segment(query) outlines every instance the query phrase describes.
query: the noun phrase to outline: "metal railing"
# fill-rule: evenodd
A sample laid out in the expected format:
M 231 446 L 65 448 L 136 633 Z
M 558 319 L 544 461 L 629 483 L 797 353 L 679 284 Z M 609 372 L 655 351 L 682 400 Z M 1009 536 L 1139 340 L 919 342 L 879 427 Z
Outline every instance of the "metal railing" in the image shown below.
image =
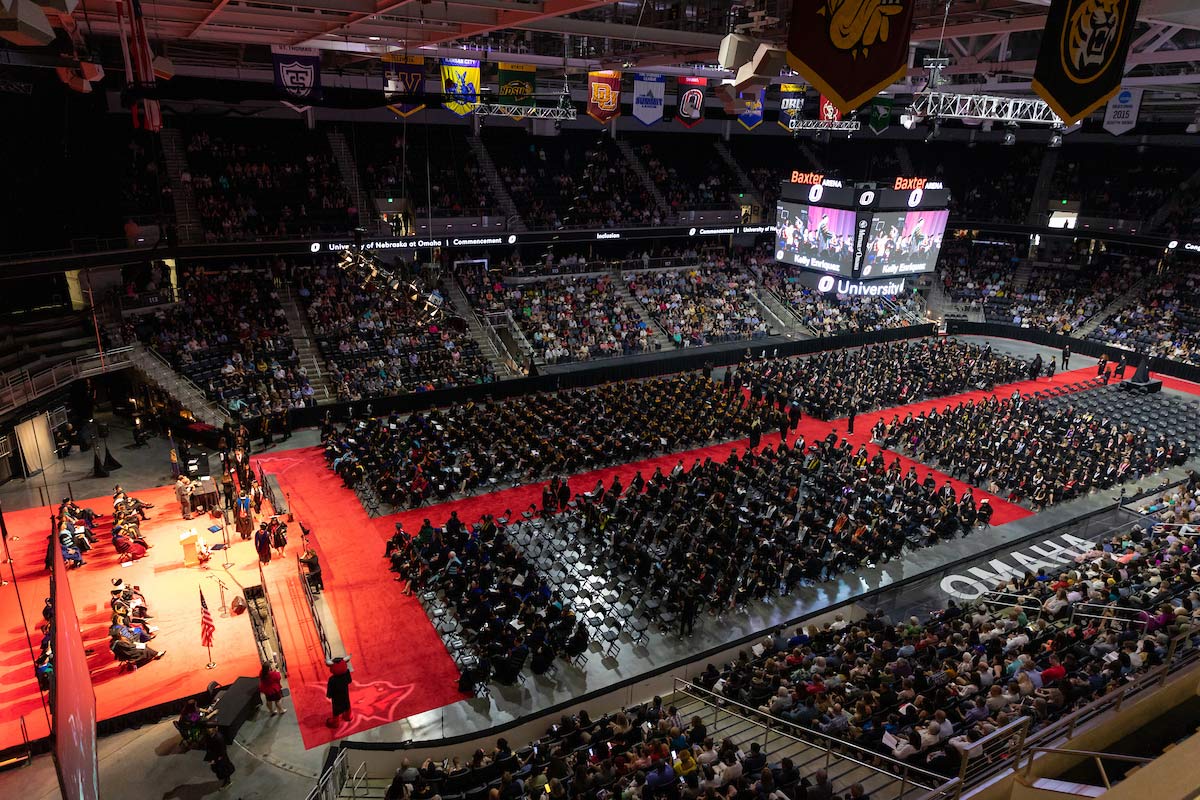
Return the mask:
M 312 790 L 308 794 L 305 800 L 338 800 L 342 789 L 346 784 L 350 776 L 348 762 L 348 750 L 340 750 L 337 755 L 332 765 L 321 774 Z
M 848 741 L 807 729 L 711 692 L 680 678 L 674 678 L 674 694 L 687 696 L 712 708 L 714 725 L 721 714 L 733 716 L 762 730 L 764 747 L 774 737 L 785 739 L 825 753 L 823 768 L 828 772 L 833 764 L 844 762 L 866 769 L 891 781 L 899 781 L 901 785 L 897 798 L 902 798 L 910 788 L 931 791 L 944 786 L 948 779 L 943 775 L 925 770 L 879 752 Z M 730 707 L 742 709 L 745 713 L 733 712 Z
M 1135 756 L 1121 754 L 1059 748 L 1039 747 L 1028 748 L 1022 755 L 1027 758 L 1024 773 L 1024 777 L 1028 778 L 1032 769 L 1034 758 L 1038 753 L 1050 753 L 1086 757 L 1090 757 L 1094 762 L 1106 789 L 1111 789 L 1112 785 L 1103 764 L 1103 759 L 1108 759 L 1138 764 L 1148 764 L 1155 759 L 1149 757 Z
M 1034 612 L 1033 621 L 1038 621 L 1042 618 L 1043 608 L 1042 603 L 1036 598 L 1029 595 L 999 591 L 989 591 L 980 596 L 975 602 L 993 612 L 1013 608 L 1020 608 L 1026 612 Z
M 1141 626 L 1144 630 L 1149 620 L 1137 618 L 1139 614 L 1143 613 L 1143 609 L 1117 606 L 1113 604 L 1087 603 L 1081 602 L 1072 605 L 1071 624 L 1075 623 L 1077 619 L 1096 620 L 1101 623 L 1107 620 L 1109 625 L 1114 625 L 1119 629 L 1123 629 L 1125 625 Z
M 308 575 L 305 565 L 298 553 L 297 560 L 298 575 L 305 594 L 306 601 L 326 660 L 332 659 L 332 650 L 323 626 L 323 623 L 315 605 L 315 596 L 311 585 L 308 579 Z M 303 536 L 307 539 L 307 531 Z
M 23 369 L 8 373 L 0 377 L 0 414 L 5 414 L 71 383 L 75 380 L 129 367 L 134 361 L 134 348 L 129 346 L 77 357 L 31 374 L 28 370 Z

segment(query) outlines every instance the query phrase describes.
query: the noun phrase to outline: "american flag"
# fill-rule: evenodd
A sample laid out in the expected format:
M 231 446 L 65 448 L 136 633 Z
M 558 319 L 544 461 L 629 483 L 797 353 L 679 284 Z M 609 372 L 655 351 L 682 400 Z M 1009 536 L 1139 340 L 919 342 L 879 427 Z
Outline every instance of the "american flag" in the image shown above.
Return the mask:
M 201 589 L 200 594 L 201 613 L 200 616 L 202 646 L 211 647 L 215 628 L 212 617 Z

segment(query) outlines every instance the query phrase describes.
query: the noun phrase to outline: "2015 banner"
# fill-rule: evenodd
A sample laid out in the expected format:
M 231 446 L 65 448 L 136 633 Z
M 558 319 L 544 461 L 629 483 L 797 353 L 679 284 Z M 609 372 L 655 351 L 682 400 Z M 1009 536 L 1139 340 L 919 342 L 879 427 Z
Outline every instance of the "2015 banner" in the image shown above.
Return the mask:
M 528 106 L 533 106 L 536 89 L 536 66 L 529 64 L 521 64 L 505 62 L 500 62 L 498 75 L 500 103 L 505 105 Z
M 1043 32 L 1032 84 L 1036 92 L 1066 124 L 1071 125 L 1083 119 L 1117 93 L 1122 79 L 1139 7 L 1139 0 L 1052 0 Z
M 804 106 L 806 86 L 799 84 L 784 83 L 780 87 L 781 92 L 779 117 L 777 121 L 780 126 L 787 130 L 791 130 L 790 123 L 792 119 L 800 120 Z
M 790 66 L 826 95 L 841 112 L 847 114 L 905 75 L 916 0 L 842 0 L 838 4 L 826 0 L 793 0 L 786 55 Z
M 678 80 L 677 117 L 682 124 L 687 127 L 692 127 L 702 121 L 704 117 L 704 110 L 705 88 L 707 84 L 707 79 L 702 77 L 680 76 Z
M 761 87 L 756 90 L 738 96 L 738 106 L 741 110 L 738 116 L 739 123 L 747 130 L 753 130 L 764 121 L 764 105 L 765 87 Z
M 444 93 L 443 108 L 459 116 L 466 116 L 473 112 L 479 101 L 480 68 L 477 60 L 445 58 L 441 60 L 441 73 Z
M 1115 136 L 1129 132 L 1136 126 L 1139 114 L 1143 90 L 1139 89 L 1122 89 L 1107 103 L 1103 126 L 1105 130 Z
M 315 49 L 273 45 L 271 48 L 275 85 L 286 100 L 316 100 L 321 98 L 320 53 Z
M 633 115 L 638 121 L 647 126 L 652 125 L 661 120 L 663 116 L 665 96 L 665 76 L 656 74 L 635 74 L 634 83 L 634 92 Z
M 408 102 L 404 98 L 414 99 L 423 95 L 425 78 L 424 57 L 392 53 L 382 55 L 384 74 L 384 91 L 388 109 L 402 117 L 407 117 L 425 108 L 425 102 Z
M 588 93 L 587 114 L 601 124 L 607 124 L 613 119 L 620 116 L 621 72 L 612 70 L 588 72 Z

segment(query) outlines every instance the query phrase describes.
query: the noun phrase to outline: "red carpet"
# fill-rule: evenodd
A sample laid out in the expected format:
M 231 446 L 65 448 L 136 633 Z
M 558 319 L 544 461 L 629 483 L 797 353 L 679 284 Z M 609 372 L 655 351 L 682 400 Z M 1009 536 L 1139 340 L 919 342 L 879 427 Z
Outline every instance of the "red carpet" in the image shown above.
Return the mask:
M 104 720 L 201 692 L 213 679 L 224 685 L 243 675 L 257 675 L 260 664 L 248 615 L 223 616 L 218 575 L 226 585 L 225 600 L 230 603 L 243 585 L 259 583 L 254 548 L 239 540 L 230 553 L 235 564 L 226 575 L 218 552 L 207 570 L 183 567 L 178 538 L 181 532 L 195 525 L 211 544 L 221 540 L 200 529 L 210 523 L 208 519 L 181 520 L 171 486 L 137 492 L 136 497 L 155 504 L 141 530 L 154 546 L 142 560 L 125 567 L 120 564 L 106 532 L 85 557 L 86 565 L 68 573 L 86 648 L 94 650 L 89 662 L 95 687 L 98 718 Z M 0 749 L 20 744 L 19 718 L 24 717 L 31 740 L 47 737 L 49 729 L 33 671 L 32 660 L 22 626 L 14 584 L 0 588 L 0 617 L 7 621 L 0 647 Z M 42 636 L 37 629 L 49 585 L 49 575 L 44 566 L 51 509 L 45 507 L 5 513 L 13 563 L 36 657 Z M 120 671 L 108 647 L 110 580 L 114 576 L 141 587 L 156 618 L 151 622 L 160 628 L 151 646 L 168 654 L 133 673 Z M 202 586 L 216 626 L 212 656 L 219 666 L 207 671 L 208 653 L 200 645 L 199 590 Z M 100 523 L 111 521 L 111 496 L 79 502 L 106 516 Z M 107 524 L 98 524 L 98 530 L 107 531 Z M 13 580 L 5 566 L 4 578 Z
M 465 699 L 457 689 L 458 671 L 417 599 L 402 595 L 400 584 L 392 580 L 383 557 L 384 543 L 394 529 L 391 519 L 369 517 L 358 500 L 325 465 L 321 448 L 313 447 L 255 457 L 255 462 L 276 476 L 290 497 L 295 518 L 311 531 L 320 558 L 325 586 L 324 599 L 332 611 L 346 652 L 352 656 L 354 682 L 351 689 L 354 718 L 332 730 L 324 725 L 330 707 L 324 695 L 327 674 L 321 652 L 306 618 L 294 560 L 288 564 L 288 576 L 269 578 L 273 602 L 285 608 L 299 604 L 295 624 L 286 625 L 285 653 L 289 668 L 289 680 L 305 746 L 309 748 L 358 732 Z

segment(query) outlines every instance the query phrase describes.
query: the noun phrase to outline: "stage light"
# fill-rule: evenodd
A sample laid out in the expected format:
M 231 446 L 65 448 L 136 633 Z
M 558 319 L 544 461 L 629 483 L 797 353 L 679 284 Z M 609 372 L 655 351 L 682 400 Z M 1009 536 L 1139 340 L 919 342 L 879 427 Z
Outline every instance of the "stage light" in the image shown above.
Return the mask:
M 1053 149 L 1061 148 L 1062 144 L 1062 133 L 1056 131 L 1051 134 L 1048 145 L 1048 148 Z
M 909 114 L 901 114 L 900 118 L 901 126 L 910 131 L 914 129 L 919 118 L 915 115 Z
M 938 138 L 940 134 L 940 121 L 934 120 L 929 123 L 928 130 L 925 137 L 925 142 L 928 143 Z
M 1018 126 L 1014 123 L 1009 123 L 1005 125 L 1006 129 L 1003 140 L 1003 144 L 1006 146 L 1012 146 L 1016 144 L 1017 138 L 1016 133 Z

